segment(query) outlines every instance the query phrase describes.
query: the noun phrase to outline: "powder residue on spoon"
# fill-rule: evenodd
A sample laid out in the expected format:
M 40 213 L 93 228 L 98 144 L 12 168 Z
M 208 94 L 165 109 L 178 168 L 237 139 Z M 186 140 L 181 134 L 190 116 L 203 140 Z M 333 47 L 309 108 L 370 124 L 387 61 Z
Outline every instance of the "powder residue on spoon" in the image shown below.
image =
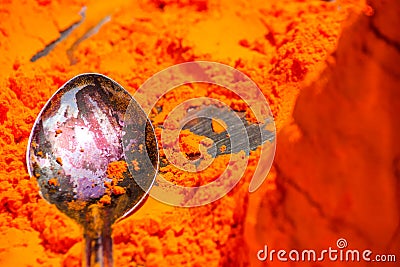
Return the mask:
M 62 130 L 58 129 L 55 131 L 55 137 L 59 137 L 57 136 L 62 133 Z
M 101 204 L 107 205 L 111 204 L 111 197 L 109 195 L 105 195 L 101 197 L 99 201 Z
M 226 145 L 222 145 L 220 148 L 220 152 L 223 153 L 225 152 L 227 148 Z
M 126 171 L 127 173 L 127 163 L 124 161 L 115 161 L 109 163 L 106 171 L 107 175 L 108 178 L 113 179 L 123 179 L 123 175 Z
M 140 169 L 140 168 L 139 164 L 137 160 L 132 160 L 133 169 L 136 171 L 139 171 Z
M 52 178 L 48 180 L 48 184 L 54 186 L 58 186 L 59 185 L 58 180 L 57 178 Z
M 115 186 L 113 187 L 112 188 L 112 193 L 115 195 L 120 195 L 125 194 L 126 190 L 126 189 L 120 186 Z
M 106 189 L 105 194 L 100 198 L 99 203 L 104 204 L 102 205 L 107 205 L 111 204 L 112 199 L 111 196 L 112 194 L 116 196 L 120 195 L 125 194 L 126 190 L 124 187 L 118 185 L 119 182 L 124 179 L 124 173 L 128 172 L 127 163 L 124 161 L 115 161 L 109 163 L 106 171 L 107 177 L 108 178 L 112 180 L 110 181 L 106 181 L 104 182 L 104 186 Z
M 62 158 L 61 157 L 57 157 L 56 160 L 57 163 L 62 166 L 63 165 Z

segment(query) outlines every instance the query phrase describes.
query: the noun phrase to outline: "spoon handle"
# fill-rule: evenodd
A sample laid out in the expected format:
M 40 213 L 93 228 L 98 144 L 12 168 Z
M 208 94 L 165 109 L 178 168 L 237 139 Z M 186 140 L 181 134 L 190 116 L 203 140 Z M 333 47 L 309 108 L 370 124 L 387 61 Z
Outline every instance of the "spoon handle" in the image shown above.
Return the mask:
M 112 241 L 111 232 L 112 234 L 111 223 L 107 219 L 108 216 L 104 216 L 104 214 L 100 214 L 98 207 L 93 207 L 87 215 L 88 223 L 84 227 L 84 249 L 82 263 L 82 267 L 113 267 L 112 246 Z
M 237 116 L 240 120 L 232 116 L 231 112 L 223 108 L 219 108 L 212 106 L 202 106 L 202 108 L 197 111 L 192 111 L 189 116 L 194 118 L 184 125 L 182 129 L 188 129 L 195 134 L 208 137 L 214 141 L 215 147 L 208 150 L 208 153 L 215 156 L 226 154 L 237 153 L 243 149 L 248 154 L 250 150 L 255 150 L 260 146 L 268 141 L 273 142 L 275 138 L 275 131 L 266 126 L 273 124 L 272 118 L 268 118 L 262 123 L 257 124 L 248 122 L 243 113 L 239 112 L 236 112 Z M 214 132 L 211 118 L 221 119 L 230 129 L 230 134 L 226 130 L 219 133 Z M 236 143 L 232 147 L 231 142 L 236 139 L 240 139 L 238 143 Z M 247 136 L 246 140 L 241 138 L 240 136 Z M 243 124 L 243 127 L 239 127 L 238 123 Z M 221 149 L 224 145 L 225 149 Z

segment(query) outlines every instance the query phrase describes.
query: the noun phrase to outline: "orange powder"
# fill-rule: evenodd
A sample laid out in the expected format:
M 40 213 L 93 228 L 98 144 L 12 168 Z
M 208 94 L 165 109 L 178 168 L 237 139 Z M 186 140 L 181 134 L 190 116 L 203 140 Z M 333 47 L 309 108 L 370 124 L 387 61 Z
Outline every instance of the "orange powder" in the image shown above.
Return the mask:
M 57 156 L 56 161 L 59 165 L 63 165 L 62 160 L 59 156 L 58 158 Z
M 118 183 L 124 179 L 124 174 L 129 171 L 128 170 L 127 162 L 123 161 L 115 161 L 108 164 L 106 172 L 107 174 L 107 178 L 112 179 L 111 181 L 106 181 L 104 182 L 104 186 L 106 189 L 104 194 L 99 201 L 102 205 L 107 205 L 111 204 L 112 199 L 111 198 L 111 194 L 118 196 L 119 195 L 125 194 L 126 190 L 124 187 L 118 185 Z
M 121 195 L 125 193 L 126 192 L 125 188 L 124 188 L 120 186 L 114 186 L 113 189 L 112 193 L 116 195 Z
M 212 121 L 212 127 L 213 131 L 217 133 L 221 133 L 225 131 L 227 128 L 226 124 L 222 121 L 214 119 Z
M 122 179 L 123 177 L 123 173 L 128 171 L 127 166 L 127 165 L 125 161 L 115 161 L 110 163 L 109 162 L 106 173 L 107 173 L 107 177 L 111 179 Z
M 0 137 L 0 266 L 80 266 L 82 232 L 78 225 L 40 197 L 35 179 L 28 176 L 25 163 L 25 154 L 29 133 L 39 111 L 54 92 L 71 77 L 84 72 L 98 72 L 110 76 L 132 93 L 151 75 L 169 66 L 191 60 L 210 60 L 227 64 L 243 72 L 256 82 L 267 98 L 279 130 L 289 117 L 305 75 L 318 77 L 320 66 L 334 49 L 341 31 L 341 24 L 351 12 L 361 12 L 362 1 L 342 1 L 341 5 L 320 1 L 287 0 L 283 1 L 207 0 L 194 1 L 156 0 L 136 1 L 91 1 L 87 3 L 79 0 L 39 1 L 18 1 L 2 1 L 0 12 L 2 22 L 0 28 Z M 222 199 L 202 207 L 186 209 L 170 207 L 149 198 L 135 214 L 114 225 L 113 232 L 115 266 L 225 266 L 248 265 L 250 256 L 244 238 L 244 226 L 248 204 L 248 185 L 258 160 L 258 150 L 251 153 L 245 175 L 231 192 Z M 245 111 L 250 119 L 251 113 L 247 106 L 231 93 L 210 85 L 181 86 L 158 102 L 161 112 L 155 112 L 150 116 L 159 138 L 163 122 L 170 111 L 184 100 L 200 95 L 219 98 L 238 111 Z M 196 174 L 183 172 L 168 164 L 159 170 L 175 182 L 191 186 L 213 181 L 226 167 L 230 155 L 225 155 L 212 162 L 212 168 Z M 57 40 L 68 27 L 80 21 L 79 11 L 86 5 L 86 19 L 64 40 L 58 43 L 50 53 L 34 62 L 29 61 L 47 45 Z M 111 163 L 107 173 L 110 179 L 118 179 L 126 169 L 126 163 Z M 109 15 L 111 19 L 99 28 L 97 34 L 85 39 L 79 38 Z M 273 193 L 275 186 L 272 178 L 267 183 L 267 189 Z M 102 198 L 103 204 L 109 204 L 110 196 L 106 195 Z M 113 193 L 121 193 L 117 186 Z M 190 145 L 189 151 L 198 147 Z
M 48 183 L 49 185 L 58 186 L 59 184 L 57 178 L 53 178 L 49 180 Z
M 111 204 L 111 197 L 109 195 L 105 195 L 100 198 L 99 202 L 104 205 L 108 205 Z
M 55 137 L 59 137 L 57 136 L 62 133 L 62 130 L 59 130 L 59 129 L 55 131 Z
M 180 146 L 181 148 L 183 153 L 189 158 L 198 157 L 200 154 L 199 145 L 200 147 L 201 142 L 205 137 L 195 135 L 188 130 L 182 130 L 180 133 Z
M 133 167 L 135 171 L 139 171 L 140 170 L 139 163 L 138 164 L 137 160 L 133 160 L 132 163 Z

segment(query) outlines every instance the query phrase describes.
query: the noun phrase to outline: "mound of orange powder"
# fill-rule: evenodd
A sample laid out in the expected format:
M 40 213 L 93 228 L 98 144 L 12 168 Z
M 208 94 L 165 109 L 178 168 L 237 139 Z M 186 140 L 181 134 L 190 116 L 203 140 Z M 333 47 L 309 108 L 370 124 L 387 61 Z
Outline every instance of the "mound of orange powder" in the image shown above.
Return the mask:
M 39 195 L 35 179 L 28 176 L 25 161 L 25 152 L 31 127 L 40 110 L 55 90 L 72 77 L 82 72 L 98 72 L 113 78 L 132 93 L 151 75 L 171 65 L 192 60 L 210 60 L 230 65 L 245 73 L 258 84 L 268 100 L 279 131 L 291 114 L 294 103 L 306 76 L 316 77 L 330 52 L 335 49 L 342 23 L 352 14 L 361 12 L 364 7 L 362 1 L 341 1 L 335 2 L 291 0 L 280 1 L 210 0 L 184 1 L 167 0 L 115 1 L 45 0 L 20 0 L 16 1 L 2 1 L 0 9 L 0 51 L 0 147 L 0 266 L 80 266 L 82 232 L 76 223 L 48 204 Z M 149 198 L 138 212 L 113 226 L 115 266 L 248 266 L 253 253 L 245 241 L 244 230 L 246 222 L 251 219 L 247 214 L 249 201 L 248 184 L 257 162 L 258 151 L 250 154 L 250 162 L 245 174 L 237 186 L 224 198 L 203 207 L 185 209 L 168 206 Z M 199 94 L 229 101 L 231 105 L 237 105 L 225 91 L 187 88 L 177 89 L 159 103 L 165 113 L 187 98 Z M 275 191 L 275 174 L 273 169 L 262 190 Z M 174 180 L 186 182 L 187 177 L 167 166 L 163 171 L 171 173 Z M 160 127 L 166 114 L 161 113 L 151 117 L 155 126 Z M 197 137 L 188 135 L 182 137 L 187 142 L 199 142 Z M 214 165 L 223 168 L 225 159 L 221 156 Z M 55 44 L 46 56 L 44 52 L 49 44 Z M 199 177 L 191 177 L 195 183 Z

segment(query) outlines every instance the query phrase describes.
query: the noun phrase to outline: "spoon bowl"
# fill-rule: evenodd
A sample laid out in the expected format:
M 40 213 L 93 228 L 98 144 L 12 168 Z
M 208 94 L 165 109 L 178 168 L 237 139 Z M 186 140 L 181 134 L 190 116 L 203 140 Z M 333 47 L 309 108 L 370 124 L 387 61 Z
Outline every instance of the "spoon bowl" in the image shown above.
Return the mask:
M 60 210 L 83 226 L 86 243 L 83 262 L 83 266 L 112 266 L 112 250 L 111 225 L 118 219 L 131 214 L 144 198 L 151 187 L 158 169 L 158 154 L 156 137 L 150 121 L 139 105 L 123 87 L 104 75 L 90 73 L 79 75 L 71 79 L 56 92 L 44 106 L 33 126 L 28 144 L 27 163 L 29 173 L 37 178 L 41 196 Z

